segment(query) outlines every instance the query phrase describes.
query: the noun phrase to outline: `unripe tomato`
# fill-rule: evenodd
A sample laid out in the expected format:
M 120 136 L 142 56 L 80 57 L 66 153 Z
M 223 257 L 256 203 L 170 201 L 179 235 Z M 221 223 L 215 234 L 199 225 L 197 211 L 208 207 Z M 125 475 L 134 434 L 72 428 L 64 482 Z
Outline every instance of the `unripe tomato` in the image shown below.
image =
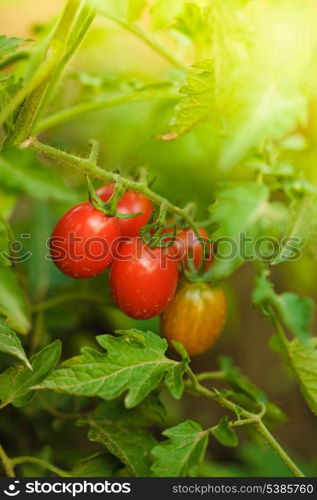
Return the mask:
M 171 251 L 179 258 L 179 260 L 184 262 L 187 270 L 188 268 L 187 260 L 191 259 L 194 265 L 195 269 L 198 270 L 202 262 L 204 254 L 204 249 L 203 245 L 199 240 L 193 230 L 191 228 L 182 231 L 177 234 L 174 245 L 171 247 Z M 205 228 L 200 227 L 199 232 L 202 238 L 204 239 L 206 246 L 209 251 L 209 257 L 205 261 L 204 271 L 207 271 L 209 269 L 214 258 L 212 244 L 209 239 L 208 234 L 204 229 Z
M 96 209 L 88 202 L 84 202 L 72 208 L 62 217 L 54 228 L 50 242 L 50 250 L 51 258 L 59 269 L 65 274 L 77 279 L 90 278 L 96 276 L 102 272 L 111 264 L 116 245 L 115 242 L 120 242 L 121 232 L 120 222 L 117 218 L 104 215 L 102 212 Z
M 119 250 L 119 254 L 113 263 L 110 273 L 110 284 L 112 295 L 118 306 L 124 313 L 133 318 L 141 319 L 145 319 L 153 317 L 161 313 L 172 299 L 175 293 L 178 279 L 178 267 L 176 262 L 172 260 L 164 248 L 155 248 L 151 249 L 139 238 L 134 238 L 129 241 L 122 243 Z
M 119 219 L 121 225 L 122 235 L 131 237 L 138 236 L 141 228 L 148 223 L 152 213 L 153 207 L 151 202 L 144 194 L 128 190 L 127 190 L 120 199 L 117 206 L 118 213 L 123 214 L 129 214 L 141 212 L 143 213 L 141 215 L 127 219 Z M 97 193 L 104 202 L 108 201 L 111 197 L 115 188 L 111 183 L 100 188 Z
M 190 356 L 195 356 L 203 353 L 213 345 L 220 334 L 225 323 L 227 308 L 226 298 L 221 288 L 212 288 L 207 282 L 196 282 L 194 283 L 186 283 L 179 288 L 173 300 L 165 310 L 161 318 L 161 328 L 164 336 L 172 346 L 171 341 L 177 341 L 182 343 Z

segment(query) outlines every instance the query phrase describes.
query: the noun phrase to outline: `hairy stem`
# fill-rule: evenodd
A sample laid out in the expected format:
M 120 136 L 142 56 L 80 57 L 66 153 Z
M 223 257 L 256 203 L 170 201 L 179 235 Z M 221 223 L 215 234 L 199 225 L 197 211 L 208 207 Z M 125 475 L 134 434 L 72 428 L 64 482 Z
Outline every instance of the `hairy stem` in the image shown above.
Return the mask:
M 76 168 L 83 173 L 99 178 L 107 182 L 120 183 L 124 183 L 128 189 L 143 193 L 147 197 L 156 204 L 160 206 L 165 203 L 167 212 L 173 213 L 182 217 L 193 230 L 198 238 L 200 238 L 199 228 L 192 217 L 188 212 L 186 208 L 181 208 L 173 204 L 160 195 L 151 190 L 146 184 L 124 178 L 118 174 L 111 171 L 107 171 L 98 166 L 95 161 L 90 158 L 81 158 L 50 146 L 44 144 L 40 142 L 35 138 L 31 137 L 19 146 L 22 148 L 29 148 L 50 158 L 56 161 Z
M 74 301 L 81 300 L 89 301 L 97 303 L 104 303 L 104 299 L 102 297 L 94 295 L 90 293 L 80 292 L 68 293 L 70 294 L 59 295 L 50 299 L 46 301 L 35 304 L 31 307 L 32 312 L 38 313 L 43 312 L 48 310 L 59 306 L 65 303 Z
M 14 465 L 19 465 L 25 463 L 32 463 L 38 465 L 39 465 L 55 474 L 60 477 L 71 477 L 69 473 L 40 458 L 28 456 L 19 456 L 21 457 L 16 457 L 11 459 L 11 463 Z
M 1 444 L 0 445 L 0 460 L 3 466 L 4 471 L 7 477 L 15 477 L 14 469 L 12 461 L 7 455 Z
M 189 367 L 188 369 L 189 383 L 189 387 L 192 393 L 203 396 L 214 401 L 216 401 L 223 407 L 235 413 L 239 417 L 237 421 L 242 421 L 239 425 L 250 424 L 254 424 L 259 433 L 271 447 L 295 477 L 305 477 L 302 471 L 297 466 L 277 441 L 264 424 L 260 415 L 254 414 L 248 411 L 236 404 L 232 402 L 214 390 L 211 391 L 200 384 L 196 376 Z

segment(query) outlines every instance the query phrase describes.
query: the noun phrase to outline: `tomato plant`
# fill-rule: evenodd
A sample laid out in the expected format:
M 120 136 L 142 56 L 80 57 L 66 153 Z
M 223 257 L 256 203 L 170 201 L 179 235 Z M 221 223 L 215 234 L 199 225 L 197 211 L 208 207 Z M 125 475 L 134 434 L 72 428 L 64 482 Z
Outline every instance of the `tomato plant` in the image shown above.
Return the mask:
M 0 71 L 0 412 L 0 472 L 7 477 L 225 477 L 316 476 L 317 354 L 315 333 L 317 176 L 316 171 L 316 87 L 317 9 L 311 0 L 296 2 L 247 0 L 119 0 L 65 0 L 59 12 L 60 2 L 27 1 L 16 4 L 1 2 Z

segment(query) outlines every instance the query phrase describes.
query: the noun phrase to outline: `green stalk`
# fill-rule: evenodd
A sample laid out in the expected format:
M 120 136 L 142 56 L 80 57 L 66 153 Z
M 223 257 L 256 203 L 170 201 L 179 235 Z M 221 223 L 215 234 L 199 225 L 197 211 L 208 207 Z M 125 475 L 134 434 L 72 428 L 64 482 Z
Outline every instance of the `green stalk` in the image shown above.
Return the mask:
M 22 148 L 29 148 L 50 158 L 58 162 L 66 164 L 79 170 L 83 173 L 103 180 L 107 182 L 120 183 L 125 184 L 127 188 L 142 193 L 159 206 L 166 204 L 167 212 L 173 213 L 182 217 L 193 230 L 198 238 L 200 236 L 197 225 L 192 217 L 188 212 L 187 208 L 181 208 L 173 204 L 160 195 L 151 190 L 146 184 L 125 178 L 116 173 L 109 171 L 107 171 L 98 166 L 94 160 L 90 158 L 81 158 L 50 146 L 44 144 L 38 141 L 36 138 L 31 137 L 19 146 Z
M 74 17 L 80 7 L 80 0 L 68 0 L 56 29 L 50 42 L 48 47 L 47 56 L 44 62 L 30 79 L 25 86 L 16 93 L 5 108 L 0 114 L 0 124 L 3 124 L 16 109 L 26 100 L 26 102 L 19 115 L 14 129 L 7 139 L 7 143 L 17 144 L 26 138 L 30 134 L 33 123 L 42 101 L 46 87 L 47 81 L 60 59 L 67 45 L 67 41 Z
M 146 101 L 159 98 L 170 98 L 172 99 L 176 97 L 174 93 L 172 93 L 170 89 L 164 91 L 161 89 L 156 90 L 152 89 L 151 91 L 138 91 L 123 95 L 114 97 L 108 97 L 95 101 L 85 102 L 53 114 L 45 118 L 36 125 L 33 131 L 37 134 L 59 125 L 64 122 L 75 118 L 86 113 L 124 104 L 129 103 Z
M 0 460 L 3 466 L 4 471 L 8 478 L 9 477 L 15 477 L 14 468 L 11 460 L 10 460 L 1 444 L 0 445 Z
M 249 424 L 254 424 L 258 432 L 271 447 L 281 460 L 292 473 L 296 477 L 305 477 L 302 471 L 297 466 L 273 436 L 262 421 L 262 415 L 253 414 L 229 400 L 216 391 L 215 390 L 211 391 L 200 384 L 196 376 L 189 367 L 188 369 L 189 383 L 187 386 L 192 393 L 203 396 L 219 403 L 223 407 L 235 413 L 239 417 L 240 425 Z
M 39 465 L 55 474 L 60 477 L 71 477 L 69 473 L 40 458 L 28 456 L 19 456 L 21 457 L 16 457 L 11 459 L 11 463 L 14 465 L 18 465 L 26 463 L 32 463 L 38 465 Z

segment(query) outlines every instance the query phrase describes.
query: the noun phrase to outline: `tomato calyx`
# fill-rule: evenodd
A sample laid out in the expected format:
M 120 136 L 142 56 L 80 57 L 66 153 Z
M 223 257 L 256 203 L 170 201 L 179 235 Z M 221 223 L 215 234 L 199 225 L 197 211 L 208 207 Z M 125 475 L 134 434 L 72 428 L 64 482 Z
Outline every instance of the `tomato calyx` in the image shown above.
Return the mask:
M 127 189 L 127 184 L 121 181 L 116 182 L 113 192 L 109 200 L 107 201 L 102 200 L 95 189 L 89 177 L 87 177 L 87 181 L 89 190 L 89 201 L 93 207 L 97 210 L 101 211 L 105 215 L 115 217 L 119 219 L 130 219 L 138 216 L 143 215 L 143 212 L 138 212 L 127 214 L 120 213 L 117 209 L 118 203 L 126 191 Z

